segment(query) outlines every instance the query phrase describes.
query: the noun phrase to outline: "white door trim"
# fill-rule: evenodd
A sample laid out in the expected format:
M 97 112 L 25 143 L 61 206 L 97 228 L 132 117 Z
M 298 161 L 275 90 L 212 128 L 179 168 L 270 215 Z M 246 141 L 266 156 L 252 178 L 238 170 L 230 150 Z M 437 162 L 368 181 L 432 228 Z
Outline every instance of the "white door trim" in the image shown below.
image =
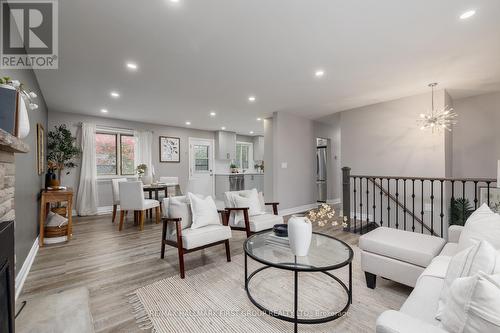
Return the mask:
M 215 140 L 213 139 L 200 138 L 192 137 L 188 137 L 188 155 L 189 161 L 188 159 L 189 164 L 188 173 L 188 179 L 191 180 L 193 172 L 192 171 L 192 157 L 191 150 L 192 142 L 195 141 L 204 141 L 211 144 L 212 149 L 210 162 L 212 167 L 211 172 L 211 187 L 212 197 L 215 197 L 215 174 L 214 170 L 215 166 Z

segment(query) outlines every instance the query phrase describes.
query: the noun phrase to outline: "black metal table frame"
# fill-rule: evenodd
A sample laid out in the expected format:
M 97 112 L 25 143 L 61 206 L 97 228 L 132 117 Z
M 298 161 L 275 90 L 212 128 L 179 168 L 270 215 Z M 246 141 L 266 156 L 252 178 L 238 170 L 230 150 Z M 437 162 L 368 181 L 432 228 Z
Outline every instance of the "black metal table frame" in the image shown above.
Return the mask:
M 149 196 L 149 199 L 153 199 L 153 191 L 154 193 L 154 199 L 158 201 L 159 199 L 159 193 L 160 191 L 164 191 L 165 193 L 165 197 L 167 197 L 168 193 L 168 188 L 171 187 L 176 187 L 176 189 L 178 185 L 161 185 L 163 186 L 153 187 L 145 187 L 143 188 L 144 192 L 148 192 Z
M 271 316 L 281 320 L 294 323 L 294 332 L 298 333 L 298 324 L 317 324 L 324 323 L 335 320 L 343 316 L 347 311 L 352 303 L 352 267 L 353 251 L 346 243 L 333 237 L 319 233 L 315 233 L 323 236 L 328 237 L 340 242 L 345 245 L 350 249 L 350 254 L 349 259 L 339 264 L 330 266 L 323 268 L 317 268 L 305 265 L 299 265 L 303 267 L 298 267 L 296 262 L 289 264 L 296 267 L 284 267 L 268 262 L 253 255 L 248 253 L 247 248 L 247 242 L 252 238 L 268 231 L 264 231 L 253 235 L 245 241 L 244 246 L 245 258 L 244 256 L 245 282 L 245 289 L 250 300 L 258 309 Z M 337 282 L 346 291 L 348 299 L 346 304 L 342 310 L 330 316 L 321 318 L 309 319 L 302 319 L 298 318 L 298 286 L 299 272 L 319 272 L 328 276 Z M 248 285 L 252 278 L 259 273 L 268 268 L 274 268 L 286 270 L 294 272 L 294 317 L 285 316 L 275 311 L 266 308 L 256 301 L 249 291 Z M 347 287 L 344 282 L 334 275 L 327 271 L 335 270 L 349 265 L 349 286 Z M 248 275 L 248 256 L 254 260 L 264 265 Z M 281 263 L 281 265 L 287 265 L 287 263 Z

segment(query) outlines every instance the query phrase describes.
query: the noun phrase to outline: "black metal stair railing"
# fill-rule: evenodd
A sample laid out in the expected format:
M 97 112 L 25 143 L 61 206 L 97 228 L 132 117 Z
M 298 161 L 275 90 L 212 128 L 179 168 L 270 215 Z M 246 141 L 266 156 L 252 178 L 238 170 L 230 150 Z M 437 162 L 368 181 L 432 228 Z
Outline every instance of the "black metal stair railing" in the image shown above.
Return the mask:
M 361 234 L 369 231 L 377 227 L 382 226 L 444 237 L 447 229 L 450 211 L 449 204 L 456 199 L 461 198 L 466 199 L 473 203 L 474 211 L 479 205 L 479 191 L 485 192 L 484 201 L 490 204 L 490 190 L 497 181 L 495 179 L 481 178 L 440 178 L 418 177 L 351 175 L 349 167 L 343 167 L 343 214 L 346 218 L 347 225 L 346 230 Z M 464 210 L 465 205 L 461 205 Z M 467 213 L 463 211 L 463 216 Z

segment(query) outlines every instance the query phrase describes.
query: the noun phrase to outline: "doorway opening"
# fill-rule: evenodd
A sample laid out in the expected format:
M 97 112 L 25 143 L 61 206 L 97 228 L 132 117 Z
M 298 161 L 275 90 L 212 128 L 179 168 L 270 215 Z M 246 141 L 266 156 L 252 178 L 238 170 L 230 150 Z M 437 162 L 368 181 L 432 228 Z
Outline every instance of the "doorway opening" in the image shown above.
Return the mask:
M 213 173 L 214 155 L 214 141 L 209 139 L 189 138 L 189 174 L 188 191 L 194 193 L 206 196 L 214 196 L 214 177 Z
M 328 165 L 328 139 L 322 138 L 316 138 L 316 178 L 317 198 L 317 202 L 323 203 L 327 203 L 328 191 L 328 179 L 327 175 Z

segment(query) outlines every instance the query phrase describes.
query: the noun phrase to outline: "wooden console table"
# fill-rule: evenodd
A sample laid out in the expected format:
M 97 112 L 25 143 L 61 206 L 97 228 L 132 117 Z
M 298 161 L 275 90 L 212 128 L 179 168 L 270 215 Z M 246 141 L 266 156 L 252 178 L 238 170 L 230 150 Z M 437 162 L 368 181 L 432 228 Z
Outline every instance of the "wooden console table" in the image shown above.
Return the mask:
M 67 233 L 67 240 L 69 241 L 72 236 L 72 208 L 73 192 L 72 188 L 68 188 L 64 190 L 42 190 L 41 194 L 40 203 L 40 214 L 39 221 L 40 227 L 39 244 L 40 248 L 44 246 L 44 242 L 45 222 L 48 214 L 50 210 L 50 204 L 52 203 L 67 202 L 67 216 L 68 220 Z

